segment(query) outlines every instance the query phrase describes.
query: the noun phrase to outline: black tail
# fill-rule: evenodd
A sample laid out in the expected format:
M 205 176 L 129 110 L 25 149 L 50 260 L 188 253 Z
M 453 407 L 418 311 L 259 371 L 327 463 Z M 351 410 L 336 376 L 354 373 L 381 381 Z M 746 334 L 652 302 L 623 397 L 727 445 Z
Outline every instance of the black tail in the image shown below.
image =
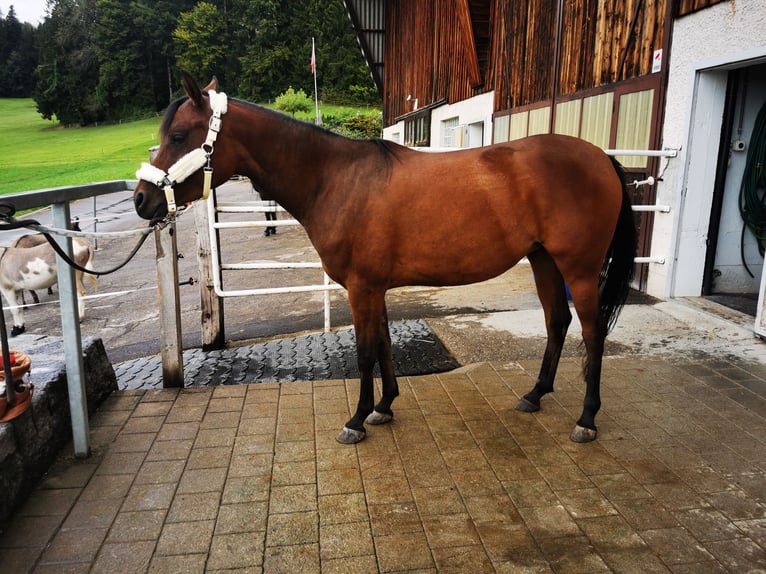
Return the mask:
M 600 302 L 600 310 L 608 331 L 612 329 L 628 296 L 634 273 L 634 259 L 637 248 L 637 231 L 630 199 L 625 184 L 625 174 L 623 168 L 615 159 L 610 157 L 622 184 L 622 203 L 615 231 L 599 278 Z

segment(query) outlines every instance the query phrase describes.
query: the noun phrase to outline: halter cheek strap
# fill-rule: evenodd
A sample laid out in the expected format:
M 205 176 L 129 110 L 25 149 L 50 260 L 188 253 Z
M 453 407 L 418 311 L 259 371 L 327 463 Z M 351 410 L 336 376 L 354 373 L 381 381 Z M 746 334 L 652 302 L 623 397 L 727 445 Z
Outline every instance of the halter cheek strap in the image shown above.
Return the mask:
M 207 199 L 210 193 L 212 180 L 212 169 L 210 160 L 218 134 L 221 128 L 221 116 L 227 112 L 227 97 L 225 93 L 220 93 L 210 90 L 208 93 L 213 114 L 210 119 L 208 132 L 204 143 L 199 147 L 189 152 L 183 156 L 165 171 L 148 163 L 144 162 L 136 173 L 137 179 L 143 180 L 162 188 L 166 197 L 168 215 L 174 215 L 177 211 L 174 194 L 174 185 L 182 182 L 202 168 L 204 167 L 202 199 Z

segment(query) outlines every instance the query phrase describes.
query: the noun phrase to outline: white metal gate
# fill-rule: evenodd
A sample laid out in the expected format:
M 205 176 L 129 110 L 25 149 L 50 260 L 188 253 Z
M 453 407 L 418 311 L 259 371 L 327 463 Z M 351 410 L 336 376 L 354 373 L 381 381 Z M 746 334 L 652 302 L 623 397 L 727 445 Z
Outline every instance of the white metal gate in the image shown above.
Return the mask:
M 270 261 L 225 263 L 221 262 L 221 251 L 218 242 L 218 231 L 227 229 L 301 226 L 296 219 L 272 220 L 255 220 L 224 222 L 218 222 L 218 213 L 287 213 L 284 209 L 271 202 L 262 201 L 216 202 L 214 189 L 210 198 L 206 201 L 208 213 L 213 289 L 218 297 L 231 297 L 324 291 L 324 328 L 327 332 L 331 327 L 330 306 L 330 291 L 344 289 L 339 285 L 332 282 L 327 274 L 323 273 L 324 280 L 322 284 L 261 288 L 226 290 L 222 283 L 222 271 L 239 270 L 322 269 L 321 261 L 291 262 Z

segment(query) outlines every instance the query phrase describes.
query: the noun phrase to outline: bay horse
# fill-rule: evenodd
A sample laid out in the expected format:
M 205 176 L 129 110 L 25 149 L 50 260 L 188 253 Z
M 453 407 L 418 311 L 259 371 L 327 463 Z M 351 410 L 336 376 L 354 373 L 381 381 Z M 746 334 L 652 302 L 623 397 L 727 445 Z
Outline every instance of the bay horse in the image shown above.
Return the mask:
M 382 424 L 393 419 L 392 403 L 399 393 L 392 360 L 385 296 L 388 289 L 410 285 L 444 286 L 470 284 L 498 276 L 526 256 L 532 266 L 547 328 L 547 344 L 536 384 L 516 405 L 517 411 L 538 411 L 542 397 L 551 391 L 567 329 L 572 319 L 565 290 L 566 283 L 581 324 L 586 353 L 583 370 L 586 388 L 582 414 L 569 437 L 577 443 L 596 439 L 595 417 L 600 407 L 600 381 L 605 338 L 626 300 L 633 272 L 636 241 L 635 224 L 620 165 L 598 148 L 582 140 L 562 135 L 541 135 L 487 147 L 429 155 L 384 140 L 352 140 L 245 101 L 226 98 L 214 80 L 202 90 L 189 74 L 183 74 L 184 96 L 169 105 L 160 128 L 160 147 L 152 164 L 144 164 L 137 174 L 138 184 L 134 192 L 134 206 L 140 217 L 158 222 L 176 207 L 194 201 L 235 174 L 249 177 L 256 189 L 271 196 L 303 225 L 329 276 L 347 290 L 355 329 L 360 388 L 357 410 L 338 435 L 337 441 L 350 444 L 365 438 L 365 424 Z M 375 406 L 373 368 L 378 362 L 382 381 L 382 398 Z

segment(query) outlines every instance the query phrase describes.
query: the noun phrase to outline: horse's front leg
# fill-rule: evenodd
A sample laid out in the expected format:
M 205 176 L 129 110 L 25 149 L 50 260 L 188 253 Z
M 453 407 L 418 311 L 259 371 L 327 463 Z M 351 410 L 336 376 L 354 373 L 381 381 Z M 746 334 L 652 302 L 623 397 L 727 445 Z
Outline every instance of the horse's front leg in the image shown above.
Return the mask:
M 365 432 L 364 422 L 374 409 L 374 390 L 373 369 L 378 356 L 381 334 L 380 323 L 384 320 L 385 312 L 384 291 L 349 286 L 348 293 L 352 311 L 356 340 L 358 366 L 360 373 L 360 389 L 357 410 L 351 419 L 347 422 L 337 438 L 338 442 L 345 444 L 354 444 L 364 439 Z
M 387 423 L 391 421 L 393 417 L 393 413 L 391 406 L 394 400 L 399 394 L 398 384 L 395 376 L 391 346 L 391 340 L 387 312 L 384 304 L 384 313 L 380 325 L 380 333 L 378 347 L 378 363 L 380 367 L 382 382 L 382 396 L 381 400 L 375 407 L 373 412 L 367 417 L 366 422 L 375 425 Z

